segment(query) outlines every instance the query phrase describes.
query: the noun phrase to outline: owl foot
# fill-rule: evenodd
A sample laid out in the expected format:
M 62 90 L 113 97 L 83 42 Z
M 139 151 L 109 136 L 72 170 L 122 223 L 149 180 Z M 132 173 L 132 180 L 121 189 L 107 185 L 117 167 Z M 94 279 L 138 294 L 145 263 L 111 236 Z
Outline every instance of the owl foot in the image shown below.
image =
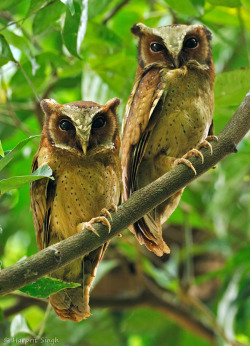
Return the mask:
M 194 167 L 190 161 L 187 159 L 193 156 L 200 157 L 202 161 L 203 164 L 204 162 L 204 158 L 202 154 L 199 150 L 195 149 L 191 149 L 193 150 L 188 151 L 183 157 L 175 160 L 174 162 L 174 166 L 176 166 L 181 163 L 184 164 L 192 169 L 195 175 L 197 175 L 197 173 Z
M 175 167 L 180 164 L 183 164 L 192 169 L 195 175 L 197 175 L 197 173 L 194 167 L 190 161 L 184 158 L 178 158 L 180 159 L 176 159 L 174 162 L 174 167 Z
M 200 144 L 198 147 L 198 149 L 201 149 L 202 147 L 206 147 L 210 149 L 211 156 L 213 154 L 213 150 L 212 145 L 208 142 L 212 140 L 217 140 L 218 142 L 218 137 L 213 135 L 211 136 L 209 136 L 201 143 Z
M 112 217 L 110 213 L 110 211 L 105 208 L 103 208 L 100 213 L 101 216 L 108 216 L 112 222 Z
M 118 208 L 117 205 L 116 205 L 113 203 L 112 202 L 110 209 L 109 210 L 113 212 L 117 213 Z
M 91 231 L 97 235 L 99 238 L 100 236 L 96 229 L 91 225 L 98 222 L 100 222 L 104 225 L 108 227 L 108 234 L 110 231 L 111 227 L 109 222 L 106 217 L 102 216 L 97 217 L 93 218 L 88 222 L 85 222 L 81 223 L 77 226 L 77 230 L 80 231 L 81 231 L 85 228 Z

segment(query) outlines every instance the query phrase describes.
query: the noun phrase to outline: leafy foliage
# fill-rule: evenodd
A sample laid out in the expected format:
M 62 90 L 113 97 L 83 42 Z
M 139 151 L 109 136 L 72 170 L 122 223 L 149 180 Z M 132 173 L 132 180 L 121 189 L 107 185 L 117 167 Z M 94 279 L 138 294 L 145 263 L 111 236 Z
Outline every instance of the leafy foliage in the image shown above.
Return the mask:
M 43 277 L 34 282 L 23 287 L 19 290 L 21 291 L 28 294 L 33 297 L 43 298 L 47 298 L 52 294 L 58 292 L 63 289 L 66 288 L 71 288 L 80 286 L 80 284 L 76 283 L 63 282 L 63 281 L 53 278 L 47 277 Z
M 203 23 L 213 32 L 213 53 L 217 74 L 215 88 L 215 110 L 214 121 L 216 134 L 224 127 L 244 97 L 249 87 L 250 36 L 249 0 L 153 0 L 124 1 L 120 0 L 1 0 L 0 5 L 0 140 L 0 185 L 5 184 L 0 201 L 0 250 L 2 267 L 8 267 L 24 256 L 29 256 L 37 251 L 31 213 L 29 211 L 29 186 L 23 184 L 42 176 L 51 177 L 51 170 L 47 167 L 30 176 L 31 162 L 39 144 L 35 135 L 40 135 L 43 118 L 38 99 L 53 98 L 62 104 L 82 99 L 104 103 L 110 98 L 118 96 L 121 100 L 119 119 L 121 123 L 125 105 L 133 83 L 137 66 L 136 55 L 136 42 L 129 30 L 137 21 L 153 27 L 175 23 Z M 113 240 L 100 269 L 99 276 L 91 296 L 90 306 L 102 298 L 103 306 L 109 306 L 109 301 L 126 295 L 130 310 L 121 309 L 119 300 L 115 311 L 104 309 L 93 309 L 91 318 L 78 324 L 60 321 L 53 312 L 47 313 L 41 305 L 33 303 L 28 307 L 24 295 L 11 295 L 1 298 L 0 305 L 5 317 L 0 326 L 1 335 L 8 337 L 16 336 L 58 338 L 61 345 L 78 345 L 84 343 L 90 345 L 166 345 L 166 340 L 173 345 L 207 345 L 208 341 L 187 331 L 171 321 L 172 317 L 164 309 L 136 308 L 129 301 L 145 289 L 144 276 L 152 298 L 156 295 L 162 302 L 175 303 L 172 313 L 183 307 L 190 323 L 194 315 L 213 330 L 212 324 L 202 307 L 206 307 L 213 316 L 215 325 L 219 322 L 226 335 L 217 330 L 218 344 L 222 344 L 226 337 L 246 344 L 250 342 L 249 329 L 249 266 L 247 242 L 249 229 L 249 156 L 250 142 L 248 137 L 240 143 L 237 155 L 231 155 L 212 170 L 193 183 L 185 190 L 180 205 L 165 225 L 172 251 L 170 258 L 158 259 L 142 250 L 127 231 L 122 238 Z M 12 308 L 16 317 L 8 317 Z M 129 269 L 123 273 L 124 266 Z

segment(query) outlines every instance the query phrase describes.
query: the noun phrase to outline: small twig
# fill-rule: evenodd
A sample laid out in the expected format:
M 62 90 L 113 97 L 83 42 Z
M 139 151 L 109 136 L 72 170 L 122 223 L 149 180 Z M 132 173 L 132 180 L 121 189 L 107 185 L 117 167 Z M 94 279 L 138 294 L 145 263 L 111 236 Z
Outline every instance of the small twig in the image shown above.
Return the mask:
M 121 8 L 125 6 L 130 0 L 123 0 L 120 4 L 115 7 L 106 17 L 102 22 L 102 24 L 106 25 L 109 20 L 120 10 L 121 10 Z
M 22 72 L 24 76 L 31 88 L 38 102 L 40 102 L 40 99 L 30 79 L 21 65 L 18 61 L 15 61 L 15 63 L 21 71 Z

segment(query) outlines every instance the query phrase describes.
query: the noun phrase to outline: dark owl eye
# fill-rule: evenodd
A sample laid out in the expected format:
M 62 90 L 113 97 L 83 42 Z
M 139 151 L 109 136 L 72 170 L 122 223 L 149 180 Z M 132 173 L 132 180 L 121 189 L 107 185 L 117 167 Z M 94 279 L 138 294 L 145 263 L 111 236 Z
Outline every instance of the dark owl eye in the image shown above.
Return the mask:
M 150 49 L 154 52 L 159 52 L 163 50 L 164 50 L 164 46 L 158 43 L 152 43 L 150 47 Z
M 59 125 L 59 126 L 61 129 L 61 130 L 65 131 L 69 131 L 74 129 L 74 127 L 71 122 L 66 120 L 62 120 Z
M 106 123 L 106 120 L 102 117 L 98 117 L 93 121 L 92 126 L 92 128 L 96 129 L 104 127 Z
M 187 39 L 184 43 L 184 48 L 196 48 L 198 45 L 198 40 L 195 38 L 194 37 Z

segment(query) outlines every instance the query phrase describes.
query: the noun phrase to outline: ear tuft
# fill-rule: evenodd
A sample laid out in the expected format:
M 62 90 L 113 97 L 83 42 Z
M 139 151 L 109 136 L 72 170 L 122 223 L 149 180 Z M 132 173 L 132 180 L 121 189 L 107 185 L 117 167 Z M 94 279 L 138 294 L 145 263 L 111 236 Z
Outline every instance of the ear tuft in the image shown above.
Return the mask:
M 56 105 L 60 105 L 53 99 L 43 99 L 40 103 L 40 105 L 42 109 L 44 112 L 45 113 L 52 113 L 52 111 L 54 111 Z
M 135 25 L 131 28 L 131 32 L 136 36 L 141 36 L 147 27 L 144 24 L 140 23 L 136 23 L 138 24 L 133 24 Z

